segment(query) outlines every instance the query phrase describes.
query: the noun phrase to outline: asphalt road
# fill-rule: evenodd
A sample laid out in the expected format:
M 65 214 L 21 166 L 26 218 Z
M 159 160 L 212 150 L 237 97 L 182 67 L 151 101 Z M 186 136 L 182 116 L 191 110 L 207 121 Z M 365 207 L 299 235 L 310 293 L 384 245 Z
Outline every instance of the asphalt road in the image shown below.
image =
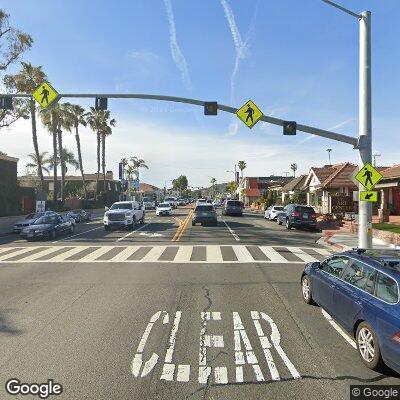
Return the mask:
M 53 242 L 26 242 L 13 235 L 0 240 L 0 398 L 19 398 L 7 395 L 3 386 L 8 379 L 17 378 L 22 382 L 45 382 L 50 379 L 63 385 L 63 395 L 51 398 L 71 399 L 349 399 L 349 384 L 400 384 L 399 376 L 392 372 L 376 373 L 365 368 L 350 343 L 335 330 L 319 308 L 303 304 L 299 289 L 299 277 L 305 261 L 324 258 L 329 252 L 316 244 L 319 233 L 286 229 L 255 214 L 247 214 L 242 217 L 220 217 L 218 227 L 191 226 L 187 209 L 177 209 L 173 218 L 156 216 L 151 212 L 146 215 L 146 224 L 131 231 L 105 232 L 100 221 L 78 225 L 74 235 L 58 238 Z

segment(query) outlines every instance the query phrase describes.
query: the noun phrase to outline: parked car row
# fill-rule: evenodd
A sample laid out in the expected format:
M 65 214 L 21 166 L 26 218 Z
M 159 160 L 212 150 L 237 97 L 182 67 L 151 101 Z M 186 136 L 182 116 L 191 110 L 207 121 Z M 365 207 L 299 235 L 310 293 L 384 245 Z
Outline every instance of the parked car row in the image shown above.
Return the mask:
M 285 225 L 286 229 L 299 228 L 306 228 L 316 230 L 317 228 L 316 214 L 314 209 L 311 207 L 302 205 L 294 204 L 289 204 L 284 207 L 275 205 L 271 206 L 266 209 L 264 214 L 264 218 L 271 221 L 276 220 L 279 225 Z
M 19 233 L 22 238 L 29 239 L 43 238 L 46 239 L 53 238 L 62 233 L 67 232 L 73 232 L 76 223 L 91 221 L 91 212 L 81 209 L 77 209 L 68 212 L 62 215 L 53 211 L 38 212 L 29 214 L 23 219 L 14 224 L 13 230 L 15 233 Z

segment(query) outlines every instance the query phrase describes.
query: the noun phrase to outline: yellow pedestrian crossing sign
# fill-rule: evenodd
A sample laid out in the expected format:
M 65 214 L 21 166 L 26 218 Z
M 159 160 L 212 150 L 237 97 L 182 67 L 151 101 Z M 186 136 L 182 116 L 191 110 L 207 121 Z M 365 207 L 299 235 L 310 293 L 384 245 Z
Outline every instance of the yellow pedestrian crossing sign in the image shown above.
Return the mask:
M 237 110 L 236 114 L 240 120 L 246 124 L 249 128 L 251 128 L 263 117 L 263 113 L 261 111 L 257 106 L 252 100 L 248 100 L 242 107 Z
M 359 182 L 369 191 L 371 191 L 374 187 L 383 177 L 370 163 L 366 163 L 358 172 L 355 176 L 355 179 Z
M 42 108 L 46 108 L 56 101 L 58 100 L 58 96 L 59 96 L 58 92 L 46 81 L 43 81 L 35 90 L 32 94 L 35 100 L 39 103 Z
M 361 191 L 360 194 L 360 199 L 361 201 L 370 202 L 377 202 L 378 200 L 378 191 Z

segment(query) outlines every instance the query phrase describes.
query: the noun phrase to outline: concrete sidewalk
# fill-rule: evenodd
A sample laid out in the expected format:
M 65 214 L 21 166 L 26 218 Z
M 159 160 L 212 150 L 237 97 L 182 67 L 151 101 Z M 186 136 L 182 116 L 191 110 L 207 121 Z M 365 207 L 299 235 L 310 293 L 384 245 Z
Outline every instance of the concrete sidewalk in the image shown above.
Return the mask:
M 344 232 L 336 231 L 323 231 L 323 236 L 316 242 L 319 244 L 333 249 L 336 251 L 343 251 L 358 247 L 358 237 L 356 234 Z M 373 247 L 379 249 L 400 249 L 400 247 L 376 238 L 373 238 Z

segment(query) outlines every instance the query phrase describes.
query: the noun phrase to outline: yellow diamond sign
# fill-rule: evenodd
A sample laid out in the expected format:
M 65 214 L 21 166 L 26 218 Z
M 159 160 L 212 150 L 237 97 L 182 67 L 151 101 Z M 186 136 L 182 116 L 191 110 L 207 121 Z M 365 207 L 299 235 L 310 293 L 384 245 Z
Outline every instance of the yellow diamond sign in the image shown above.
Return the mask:
M 246 124 L 249 128 L 251 128 L 263 117 L 263 113 L 261 111 L 257 106 L 252 100 L 248 100 L 242 107 L 237 110 L 236 114 L 240 120 Z
M 378 200 L 378 192 L 376 191 L 361 191 L 360 194 L 360 199 L 361 201 L 370 202 L 377 202 Z
M 39 103 L 41 107 L 46 108 L 56 101 L 58 100 L 58 93 L 47 81 L 43 81 L 36 89 L 32 94 L 35 100 Z
M 358 172 L 355 176 L 355 179 L 359 182 L 369 191 L 371 191 L 377 183 L 381 180 L 383 176 L 369 163 L 366 163 Z

